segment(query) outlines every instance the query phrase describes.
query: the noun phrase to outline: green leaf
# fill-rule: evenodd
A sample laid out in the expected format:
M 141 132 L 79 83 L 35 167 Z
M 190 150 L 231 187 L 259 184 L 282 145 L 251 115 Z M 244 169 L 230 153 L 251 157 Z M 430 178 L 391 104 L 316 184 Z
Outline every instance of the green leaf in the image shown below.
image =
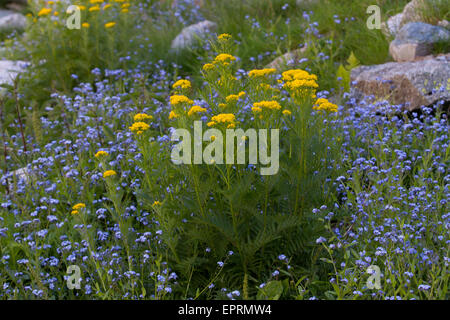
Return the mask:
M 270 281 L 272 282 L 268 282 L 264 288 L 260 289 L 257 295 L 257 300 L 278 300 L 283 292 L 283 285 L 281 281 Z

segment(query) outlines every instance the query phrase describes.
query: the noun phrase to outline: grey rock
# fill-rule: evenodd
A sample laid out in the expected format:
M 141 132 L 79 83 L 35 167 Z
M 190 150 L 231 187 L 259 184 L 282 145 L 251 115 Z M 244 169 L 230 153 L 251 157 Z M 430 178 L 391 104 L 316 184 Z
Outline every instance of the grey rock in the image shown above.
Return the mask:
M 373 96 L 377 99 L 386 100 L 394 104 L 404 104 L 405 108 L 411 111 L 419 108 L 422 106 L 429 106 L 436 102 L 441 100 L 450 101 L 449 83 L 450 79 L 450 54 L 447 54 L 418 61 L 398 63 L 392 62 L 380 65 L 358 67 L 352 70 L 351 74 L 352 86 L 350 96 L 358 101 L 365 96 Z
M 180 34 L 178 34 L 176 38 L 172 41 L 171 48 L 175 50 L 180 50 L 190 48 L 198 42 L 206 39 L 210 34 L 216 30 L 217 24 L 210 21 L 206 20 L 196 24 L 188 26 L 182 30 Z
M 0 84 L 7 84 L 12 85 L 18 73 L 19 73 L 26 69 L 27 63 L 22 61 L 0 60 Z
M 6 10 L 0 10 L 0 30 L 25 29 L 24 28 L 26 27 L 26 23 L 27 21 L 25 16 L 19 13 L 16 13 L 12 11 Z
M 402 12 L 391 17 L 385 22 L 382 23 L 382 30 L 386 36 L 396 36 L 400 28 L 401 23 L 403 16 Z
M 430 25 L 422 22 L 412 22 L 403 26 L 398 33 L 394 41 L 392 41 L 389 48 L 391 56 L 398 62 L 413 61 L 419 57 L 423 57 L 431 54 L 434 45 L 439 42 L 446 41 L 450 41 L 450 31 L 442 27 Z
M 423 0 L 413 0 L 407 4 L 404 8 L 404 9 L 402 13 L 402 19 L 400 24 L 400 28 L 401 27 L 406 24 L 412 22 L 419 22 L 423 21 L 423 18 L 421 13 L 424 9 L 425 8 L 425 4 Z
M 292 66 L 298 65 L 298 61 L 303 57 L 304 57 L 304 52 L 305 54 L 307 48 L 305 45 L 303 48 L 294 50 L 287 53 L 283 55 L 278 57 L 266 66 L 266 68 L 274 68 L 278 70 L 278 71 L 282 71 L 286 66 L 294 67 Z

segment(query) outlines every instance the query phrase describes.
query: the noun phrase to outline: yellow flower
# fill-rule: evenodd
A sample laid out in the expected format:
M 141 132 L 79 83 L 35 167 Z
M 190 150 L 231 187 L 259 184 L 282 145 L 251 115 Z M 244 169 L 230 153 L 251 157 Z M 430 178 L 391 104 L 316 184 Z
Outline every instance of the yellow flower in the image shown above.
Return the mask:
M 227 128 L 234 128 L 236 119 L 234 114 L 220 114 L 212 117 L 210 122 L 208 122 L 207 126 L 211 127 L 217 124 L 222 124 L 227 125 Z
M 211 135 L 210 139 L 211 141 L 215 141 L 216 137 L 213 135 Z
M 260 102 L 255 102 L 253 106 L 258 108 L 265 109 L 273 110 L 277 110 L 281 109 L 281 108 L 280 104 L 276 101 L 262 101 Z
M 130 11 L 126 8 L 125 8 L 120 11 L 123 13 L 127 13 Z
M 214 65 L 210 63 L 208 63 L 204 65 L 203 68 L 204 71 L 208 71 L 214 69 Z
M 178 117 L 178 115 L 173 111 L 172 110 L 169 114 L 169 120 L 173 119 Z
M 282 78 L 284 81 L 303 80 L 313 80 L 317 81 L 317 76 L 313 74 L 310 74 L 306 71 L 299 69 L 291 69 L 293 70 L 289 70 L 282 73 Z
M 235 57 L 229 54 L 224 53 L 217 55 L 214 61 L 217 63 L 217 62 L 224 63 L 228 63 L 232 61 L 235 61 L 236 59 Z
M 92 4 L 102 3 L 105 1 L 103 0 L 90 0 L 89 2 Z
M 161 202 L 158 201 L 154 201 L 153 206 L 161 205 Z
M 236 103 L 239 99 L 239 95 L 230 95 L 226 97 L 226 102 L 229 103 Z
M 142 122 L 146 120 L 152 120 L 153 118 L 153 116 L 145 114 L 146 113 L 139 113 L 134 116 L 134 121 L 137 122 Z
M 259 107 L 252 106 L 254 107 L 251 108 L 254 113 L 257 113 L 262 112 L 262 109 Z
M 315 110 L 330 112 L 337 112 L 338 110 L 338 106 L 335 104 L 331 103 L 326 99 L 322 98 L 318 98 L 313 108 Z
M 103 5 L 103 10 L 105 10 L 111 7 L 112 5 L 108 3 L 108 5 L 107 3 L 104 7 Z
M 105 178 L 109 177 L 114 176 L 117 174 L 114 170 L 108 170 L 103 173 L 103 177 Z
M 111 28 L 115 26 L 116 24 L 116 22 L 110 22 L 108 23 L 107 23 L 104 25 L 106 29 L 107 28 Z
M 217 38 L 219 39 L 217 40 L 226 41 L 227 41 L 231 39 L 233 37 L 229 34 L 225 33 L 224 34 L 220 34 Z
M 44 8 L 40 10 L 38 14 L 38 16 L 44 16 L 49 14 L 53 11 L 52 10 L 51 8 Z
M 239 97 L 240 98 L 241 98 L 247 94 L 243 91 L 241 91 L 241 93 L 240 91 L 238 95 Z
M 219 105 L 219 108 L 223 108 L 221 109 L 226 108 L 227 105 L 224 103 L 219 103 L 218 107 Z
M 82 5 L 77 5 L 80 10 L 82 11 L 86 10 L 86 6 Z
M 54 1 L 48 1 L 47 4 L 49 5 L 53 5 L 54 3 Z
M 52 14 L 55 16 L 58 16 L 59 14 L 60 13 L 56 11 Z
M 206 108 L 203 108 L 199 106 L 195 105 L 196 106 L 192 106 L 188 112 L 188 116 L 192 116 L 198 114 L 198 113 L 202 113 L 207 111 Z
M 292 114 L 291 111 L 287 110 L 283 110 L 282 113 L 287 116 L 290 116 Z
M 79 203 L 75 205 L 71 208 L 74 210 L 79 210 L 86 207 L 87 206 L 83 203 Z
M 272 68 L 267 68 L 265 69 L 256 69 L 252 70 L 247 74 L 251 77 L 257 78 L 264 77 L 265 77 L 276 72 L 276 69 Z
M 95 155 L 96 159 L 97 158 L 105 157 L 109 155 L 108 152 L 101 150 L 99 150 Z
M 71 213 L 71 215 L 75 215 L 79 213 L 77 210 L 72 210 Z
M 174 83 L 172 87 L 175 89 L 179 87 L 181 87 L 181 89 L 187 89 L 191 88 L 191 82 L 189 80 L 185 80 L 181 79 L 183 80 L 178 80 L 178 81 Z
M 124 8 L 122 9 L 129 8 L 130 7 L 130 3 L 124 3 L 124 5 L 123 3 L 121 7 Z
M 132 132 L 137 134 L 138 135 L 142 134 L 142 133 L 150 128 L 150 127 L 147 123 L 143 122 L 136 122 L 130 127 L 129 128 Z
M 184 103 L 191 105 L 193 104 L 193 101 L 191 100 L 187 97 L 183 95 L 174 95 L 170 97 L 170 104 L 172 105 L 176 105 Z
M 83 23 L 82 26 L 84 28 L 89 28 L 90 26 L 90 24 L 88 23 Z
M 99 11 L 100 9 L 100 7 L 98 6 L 94 6 L 89 8 L 89 12 Z

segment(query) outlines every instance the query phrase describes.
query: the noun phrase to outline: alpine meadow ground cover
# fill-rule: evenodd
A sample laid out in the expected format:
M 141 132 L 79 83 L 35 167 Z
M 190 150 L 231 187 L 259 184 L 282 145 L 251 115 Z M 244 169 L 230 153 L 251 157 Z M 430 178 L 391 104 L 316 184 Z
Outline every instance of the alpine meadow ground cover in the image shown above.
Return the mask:
M 386 62 L 388 41 L 379 29 L 372 32 L 365 28 L 367 1 L 325 1 L 329 5 L 296 7 L 295 1 L 267 1 L 263 6 L 254 1 L 205 1 L 202 9 L 193 1 L 149 1 L 136 2 L 91 0 L 74 3 L 81 7 L 82 28 L 73 30 L 65 28 L 65 6 L 58 1 L 32 7 L 25 35 L 7 36 L 8 55 L 30 61 L 30 66 L 0 99 L 0 177 L 0 299 L 334 299 L 449 299 L 450 155 L 448 112 L 442 102 L 414 113 L 384 102 L 357 102 L 347 97 L 338 66 Z M 193 50 L 171 52 L 170 42 L 184 25 L 216 17 L 218 32 Z M 258 161 L 251 163 L 252 130 L 267 130 L 266 154 L 278 148 L 277 169 L 273 174 L 260 174 L 270 165 L 258 151 Z M 299 66 L 280 70 L 264 67 L 276 55 L 296 48 L 306 42 L 308 48 Z M 192 139 L 180 156 L 191 161 L 175 163 L 172 156 L 186 136 L 173 138 L 179 128 L 195 137 L 195 126 L 200 123 L 204 134 L 200 140 Z M 80 268 L 80 289 L 68 287 L 70 265 Z M 378 1 L 384 12 L 396 13 L 407 1 Z M 230 140 L 224 138 L 229 130 L 242 133 Z M 227 161 L 227 147 L 236 151 L 231 163 Z M 201 150 L 202 161 L 195 162 L 194 150 Z M 367 46 L 356 45 L 363 38 Z M 278 132 L 277 140 L 271 130 Z

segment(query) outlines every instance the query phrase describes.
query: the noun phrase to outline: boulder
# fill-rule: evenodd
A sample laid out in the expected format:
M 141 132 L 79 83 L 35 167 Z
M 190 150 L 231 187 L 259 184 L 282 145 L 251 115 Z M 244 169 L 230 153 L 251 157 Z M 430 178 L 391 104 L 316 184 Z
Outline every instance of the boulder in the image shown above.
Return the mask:
M 403 26 L 398 33 L 394 41 L 391 42 L 389 50 L 391 55 L 396 62 L 414 61 L 419 57 L 423 57 L 431 54 L 435 44 L 441 42 L 450 41 L 450 31 L 442 27 L 432 25 L 420 22 L 412 22 L 414 23 L 409 23 Z
M 5 10 L 0 10 L 0 30 L 24 29 L 26 25 L 26 21 L 27 21 L 25 16 L 19 13 L 13 12 L 15 11 Z
M 412 22 L 419 22 L 423 21 L 423 18 L 421 12 L 423 12 L 425 5 L 424 0 L 413 0 L 406 5 L 402 13 L 402 19 L 400 23 L 400 27 L 401 27 L 406 24 Z
M 178 34 L 176 38 L 172 41 L 171 48 L 178 51 L 179 50 L 191 48 L 193 46 L 199 41 L 204 40 L 213 32 L 217 29 L 217 24 L 210 21 L 206 20 L 196 24 L 188 26 L 182 30 L 180 34 Z
M 288 66 L 292 67 L 298 64 L 298 62 L 301 58 L 305 56 L 305 54 L 307 47 L 305 46 L 302 48 L 298 49 L 288 52 L 283 55 L 278 57 L 266 66 L 266 68 L 274 68 L 278 70 L 278 71 L 282 71 L 286 66 Z
M 350 97 L 360 100 L 365 96 L 373 96 L 377 99 L 387 100 L 394 104 L 404 104 L 405 108 L 411 111 L 419 108 L 422 106 L 429 106 L 440 100 L 450 101 L 449 83 L 450 67 L 450 54 L 431 57 L 419 61 L 398 63 L 394 62 L 379 65 L 358 67 L 352 70 L 351 75 L 352 85 Z
M 0 60 L 0 85 L 3 84 L 7 84 L 12 85 L 18 73 L 22 72 L 26 67 L 27 63 L 22 61 L 21 61 Z
M 395 37 L 400 29 L 400 28 L 401 23 L 403 16 L 402 12 L 398 14 L 391 17 L 385 22 L 383 22 L 381 26 L 383 33 L 387 36 L 393 36 Z

